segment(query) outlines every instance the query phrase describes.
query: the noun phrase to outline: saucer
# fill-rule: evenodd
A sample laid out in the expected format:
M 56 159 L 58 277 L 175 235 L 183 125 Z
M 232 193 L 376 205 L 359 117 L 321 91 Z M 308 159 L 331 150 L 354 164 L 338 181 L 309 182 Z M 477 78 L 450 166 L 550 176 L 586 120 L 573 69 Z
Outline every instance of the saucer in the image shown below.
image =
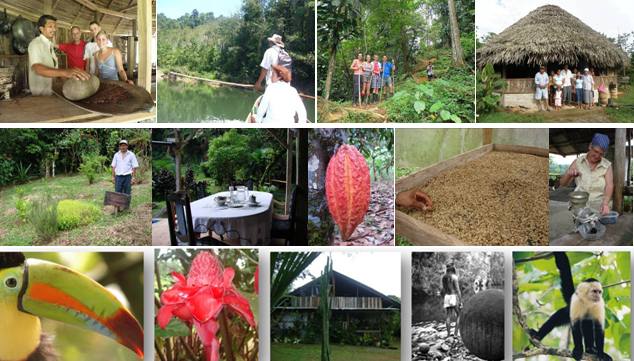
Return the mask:
M 229 204 L 229 207 L 232 208 L 239 208 L 243 206 L 243 204 L 237 203 L 232 203 L 234 204 Z
M 262 203 L 260 202 L 250 202 L 250 200 L 247 204 L 250 206 L 258 206 Z

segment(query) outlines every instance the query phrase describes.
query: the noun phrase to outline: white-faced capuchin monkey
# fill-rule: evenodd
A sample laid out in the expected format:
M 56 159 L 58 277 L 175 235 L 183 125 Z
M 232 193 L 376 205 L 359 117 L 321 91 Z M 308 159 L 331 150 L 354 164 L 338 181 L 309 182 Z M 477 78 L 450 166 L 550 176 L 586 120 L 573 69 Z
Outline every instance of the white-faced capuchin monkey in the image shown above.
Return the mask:
M 593 278 L 587 279 L 580 283 L 575 291 L 569 260 L 565 252 L 553 252 L 561 280 L 561 292 L 567 305 L 554 313 L 538 331 L 530 330 L 531 336 L 540 341 L 556 327 L 571 324 L 574 345 L 573 352 L 573 358 L 578 361 L 582 358 L 585 342 L 585 352 L 597 355 L 602 361 L 612 361 L 611 357 L 604 353 L 604 339 L 605 305 L 602 295 L 603 290 L 599 281 Z

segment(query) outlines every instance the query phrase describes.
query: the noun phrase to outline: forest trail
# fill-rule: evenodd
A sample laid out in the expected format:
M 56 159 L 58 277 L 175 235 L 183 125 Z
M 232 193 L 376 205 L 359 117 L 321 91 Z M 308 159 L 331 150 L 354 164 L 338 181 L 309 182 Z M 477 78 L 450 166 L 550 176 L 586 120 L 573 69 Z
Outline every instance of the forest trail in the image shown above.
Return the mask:
M 427 72 L 426 69 L 427 65 L 430 61 L 434 63 L 437 59 L 438 55 L 434 57 L 428 59 L 424 59 L 420 58 L 417 60 L 421 63 L 417 67 L 410 71 L 410 73 L 409 73 L 416 82 L 421 83 L 428 82 Z M 422 76 L 418 74 L 422 72 Z
M 377 104 L 362 105 L 358 107 L 346 106 L 341 106 L 333 102 L 328 101 L 320 97 L 318 103 L 318 113 L 321 114 L 320 121 L 325 122 L 338 122 L 346 118 L 350 112 L 365 114 L 370 115 L 376 123 L 387 122 L 386 111 L 384 108 L 380 108 L 381 101 Z

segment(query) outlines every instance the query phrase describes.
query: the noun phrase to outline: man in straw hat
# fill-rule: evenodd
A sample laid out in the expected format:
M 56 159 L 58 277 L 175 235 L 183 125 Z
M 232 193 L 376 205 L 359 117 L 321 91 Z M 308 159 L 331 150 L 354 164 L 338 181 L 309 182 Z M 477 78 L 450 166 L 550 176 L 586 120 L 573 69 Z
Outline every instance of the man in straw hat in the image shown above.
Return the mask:
M 287 68 L 291 72 L 291 59 L 287 52 L 284 49 L 284 44 L 280 35 L 274 34 L 273 36 L 267 39 L 269 42 L 269 48 L 265 53 L 262 61 L 260 65 L 262 69 L 258 80 L 255 85 L 255 90 L 260 90 L 262 81 L 266 77 L 265 87 L 271 84 L 271 70 L 272 66 L 281 65 Z
M 111 180 L 114 185 L 115 183 L 115 192 L 122 193 L 129 195 L 131 194 L 131 185 L 134 185 L 135 181 L 136 168 L 139 166 L 136 157 L 133 152 L 128 151 L 128 140 L 122 139 L 119 144 L 120 150 L 115 154 L 111 165 L 112 169 L 112 176 Z
M 549 79 L 548 75 L 545 71 L 545 67 L 540 65 L 540 70 L 535 76 L 536 91 L 535 95 L 535 99 L 539 101 L 539 111 L 541 112 L 543 111 L 542 106 L 542 99 L 546 100 L 545 101 L 547 111 L 551 111 L 548 105 L 548 91 Z

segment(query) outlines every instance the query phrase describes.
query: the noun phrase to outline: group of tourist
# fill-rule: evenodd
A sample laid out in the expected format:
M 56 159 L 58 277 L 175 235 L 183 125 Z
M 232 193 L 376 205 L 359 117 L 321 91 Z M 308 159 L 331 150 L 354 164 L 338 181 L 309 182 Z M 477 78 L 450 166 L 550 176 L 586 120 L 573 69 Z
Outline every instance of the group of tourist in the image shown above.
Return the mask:
M 72 78 L 83 81 L 88 80 L 91 74 L 104 79 L 120 80 L 133 84 L 127 77 L 123 65 L 121 52 L 111 44 L 106 32 L 102 30 L 98 22 L 94 21 L 90 23 L 89 27 L 93 37 L 89 43 L 81 39 L 82 32 L 78 26 L 71 27 L 72 43 L 56 44 L 56 18 L 51 15 L 42 15 L 37 22 L 41 35 L 32 40 L 28 47 L 29 61 L 29 86 L 33 96 L 48 96 L 53 94 L 52 88 L 53 78 L 59 77 L 64 78 Z M 54 49 L 58 49 L 66 53 L 68 62 L 68 69 L 59 69 L 59 64 Z
M 575 101 L 577 109 L 590 109 L 594 107 L 594 68 L 584 68 L 584 75 L 576 69 L 570 71 L 568 65 L 564 65 L 564 69 L 555 71 L 551 70 L 550 77 L 545 71 L 545 67 L 540 65 L 540 70 L 535 76 L 536 91 L 535 98 L 539 103 L 539 111 L 543 112 L 542 99 L 546 101 L 546 110 L 550 111 L 549 103 L 553 105 L 556 111 L 563 109 L 563 105 L 570 106 Z M 572 90 L 574 85 L 574 93 Z
M 390 97 L 393 97 L 394 93 L 391 75 L 395 69 L 394 60 L 388 62 L 387 56 L 383 56 L 383 61 L 379 63 L 378 55 L 375 54 L 372 62 L 371 55 L 366 55 L 365 61 L 362 60 L 363 54 L 359 53 L 357 58 L 351 64 L 350 69 L 353 70 L 353 106 L 358 106 L 363 104 L 368 105 L 372 95 L 372 104 L 379 103 L 380 89 L 383 88 L 383 100 L 388 100 L 387 90 L 389 87 L 390 93 Z

